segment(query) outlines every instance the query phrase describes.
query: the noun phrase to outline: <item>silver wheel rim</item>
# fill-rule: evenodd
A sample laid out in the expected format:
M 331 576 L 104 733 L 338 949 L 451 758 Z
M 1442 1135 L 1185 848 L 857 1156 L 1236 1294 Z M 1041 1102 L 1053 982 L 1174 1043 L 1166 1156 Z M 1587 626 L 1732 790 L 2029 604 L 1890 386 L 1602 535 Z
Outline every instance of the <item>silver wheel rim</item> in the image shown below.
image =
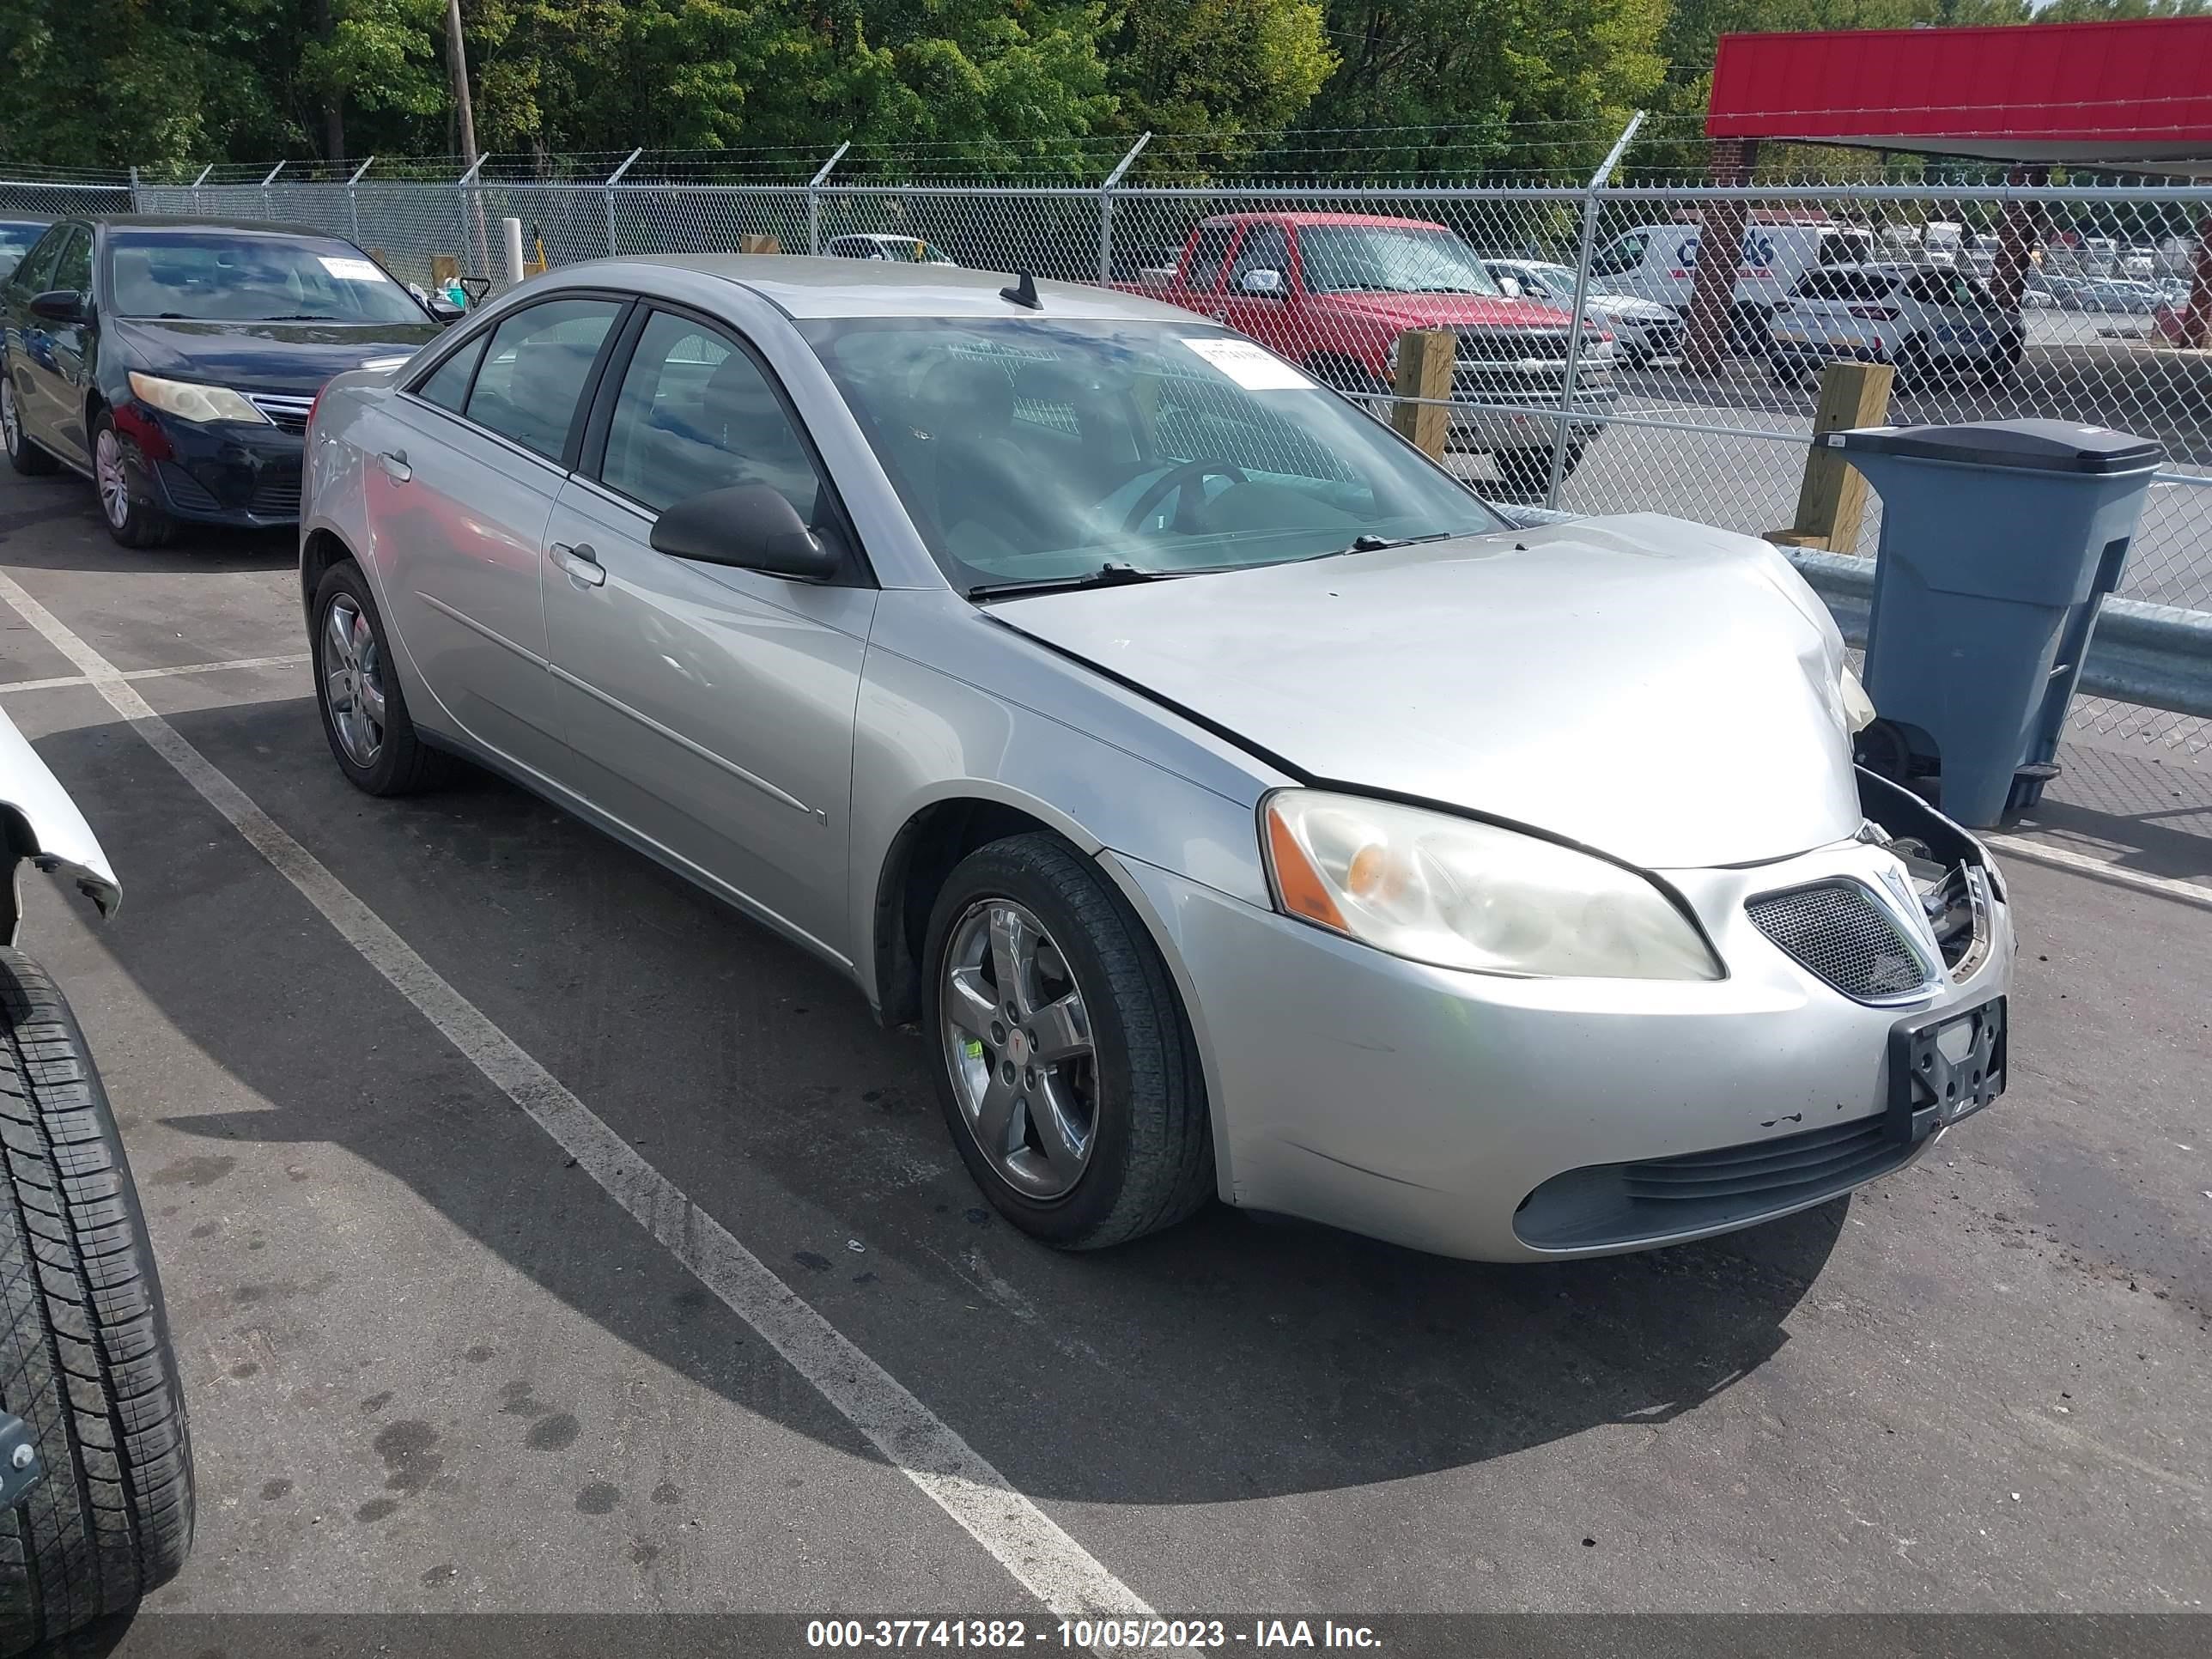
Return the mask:
M 15 399 L 11 382 L 0 378 L 0 441 L 3 441 L 7 453 L 12 456 L 19 451 L 20 434 Z
M 991 897 L 971 905 L 952 928 L 940 975 L 941 1037 L 956 1097 L 975 1142 L 996 1172 L 1014 1189 L 1035 1200 L 1054 1200 L 1073 1189 L 1087 1168 L 1097 1140 L 1098 1081 L 1091 1029 L 1081 989 L 1058 946 L 1030 911 L 1008 899 Z
M 323 655 L 322 678 L 325 706 L 346 756 L 364 769 L 374 764 L 385 740 L 386 711 L 380 652 L 374 635 L 355 599 L 342 593 L 329 605 L 322 634 Z
M 106 516 L 112 526 L 120 527 L 125 523 L 129 512 L 128 488 L 119 444 L 112 428 L 102 428 L 96 437 L 94 449 L 95 480 Z

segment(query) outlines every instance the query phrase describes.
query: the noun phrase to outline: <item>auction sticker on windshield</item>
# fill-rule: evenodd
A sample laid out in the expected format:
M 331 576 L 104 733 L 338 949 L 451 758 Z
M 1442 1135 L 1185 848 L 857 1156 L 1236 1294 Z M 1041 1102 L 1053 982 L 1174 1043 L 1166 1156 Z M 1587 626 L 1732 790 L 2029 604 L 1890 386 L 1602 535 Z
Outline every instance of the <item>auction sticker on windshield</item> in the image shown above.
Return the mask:
M 347 281 L 382 283 L 388 280 L 382 270 L 371 260 L 365 258 L 318 256 L 320 263 L 331 276 Z
M 1317 385 L 1301 371 L 1250 342 L 1233 338 L 1182 338 L 1181 343 L 1228 375 L 1242 388 L 1255 391 L 1278 389 L 1312 389 Z

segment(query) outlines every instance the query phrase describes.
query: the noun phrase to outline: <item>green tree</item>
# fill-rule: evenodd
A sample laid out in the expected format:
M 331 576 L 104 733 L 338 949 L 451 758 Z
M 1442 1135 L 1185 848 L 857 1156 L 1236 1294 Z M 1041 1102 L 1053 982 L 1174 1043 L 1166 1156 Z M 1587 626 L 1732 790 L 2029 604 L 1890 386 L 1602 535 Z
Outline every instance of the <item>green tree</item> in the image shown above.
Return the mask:
M 1328 10 L 1333 44 L 1342 61 L 1307 113 L 1309 129 L 1398 130 L 1396 142 L 1381 133 L 1318 146 L 1346 165 L 1376 172 L 1462 171 L 1472 167 L 1555 169 L 1591 165 L 1601 156 L 1629 110 L 1645 101 L 1662 80 L 1664 62 L 1656 48 L 1667 0 L 1334 0 Z
M 1295 122 L 1338 66 L 1338 56 L 1328 43 L 1321 0 L 1128 0 L 1110 44 L 1109 84 L 1119 100 L 1118 123 L 1127 131 L 1218 136 L 1222 148 L 1237 152 L 1239 135 L 1266 133 Z

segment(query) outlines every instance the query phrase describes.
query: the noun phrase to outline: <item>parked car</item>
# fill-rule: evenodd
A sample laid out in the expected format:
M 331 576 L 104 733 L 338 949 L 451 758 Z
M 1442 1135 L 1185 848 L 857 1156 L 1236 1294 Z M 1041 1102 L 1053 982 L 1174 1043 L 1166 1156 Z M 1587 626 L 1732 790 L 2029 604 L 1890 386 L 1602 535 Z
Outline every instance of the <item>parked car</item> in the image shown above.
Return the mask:
M 848 234 L 831 237 L 823 247 L 826 255 L 911 264 L 951 265 L 956 263 L 927 240 L 908 235 L 878 234 Z
M 46 233 L 52 222 L 45 218 L 0 218 L 0 281 L 4 281 L 25 252 Z
M 1584 295 L 1585 313 L 1613 337 L 1619 358 L 1626 366 L 1641 366 L 1677 353 L 1680 345 L 1681 319 L 1674 310 L 1655 302 L 1611 293 L 1590 292 Z M 1571 267 L 1553 263 L 1505 258 L 1490 258 L 1484 260 L 1485 269 L 1502 285 L 1510 279 L 1522 295 L 1572 308 L 1577 275 Z
M 40 475 L 65 465 L 94 479 L 108 533 L 128 548 L 159 546 L 183 520 L 256 528 L 297 521 L 302 435 L 314 397 L 332 374 L 368 363 L 403 362 L 459 308 L 422 304 L 354 244 L 297 227 L 203 219 L 120 216 L 58 221 L 25 256 L 0 292 L 0 437 L 17 472 Z
M 1951 267 L 1857 264 L 1808 271 L 1792 289 L 1790 297 L 1777 302 L 1771 327 L 1770 373 L 1779 384 L 1802 382 L 1822 362 L 1838 360 L 1883 362 L 1895 364 L 1900 379 L 1910 382 L 1971 373 L 1994 385 L 2014 374 L 2022 356 L 2024 333 L 2020 313 L 2005 310 L 1985 286 Z
M 1013 1224 L 1060 1246 L 1104 1246 L 1168 1224 L 1215 1195 L 1458 1255 L 1525 1261 L 1634 1249 L 1735 1229 L 1840 1194 L 1912 1160 L 1931 1133 L 1994 1096 L 2013 935 L 2002 883 L 1975 838 L 1850 763 L 1851 730 L 1872 719 L 1829 614 L 1779 553 L 1760 540 L 1651 514 L 1510 525 L 1419 450 L 1277 353 L 1187 311 L 1109 290 L 951 270 L 722 258 L 573 265 L 501 297 L 404 370 L 338 376 L 313 416 L 300 576 L 322 722 L 341 773 L 372 795 L 423 788 L 459 754 L 519 781 L 803 945 L 854 982 L 889 1024 L 918 1023 L 951 1134 L 977 1183 Z M 1917 1031 L 1947 1068 L 1929 1082 L 1888 1058 Z M 1685 733 L 1729 770 L 1685 762 Z
M 2148 282 L 2113 277 L 2092 279 L 2081 284 L 2076 298 L 2076 309 L 2109 314 L 2149 314 L 2162 301 L 2159 288 Z
M 1397 337 L 1407 330 L 1449 329 L 1456 335 L 1449 440 L 1457 448 L 1490 453 L 1507 488 L 1526 492 L 1546 489 L 1565 378 L 1571 314 L 1540 300 L 1507 296 L 1469 246 L 1445 227 L 1422 221 L 1330 213 L 1246 213 L 1209 217 L 1194 228 L 1173 274 L 1139 284 L 1136 291 L 1228 324 L 1342 391 L 1372 395 L 1394 383 Z M 1600 332 L 1578 368 L 1565 468 L 1571 472 L 1616 398 L 1609 334 Z
M 1747 356 L 1764 353 L 1774 303 L 1788 295 L 1801 276 L 1815 267 L 1870 262 L 1876 258 L 1875 235 L 1866 228 L 1820 222 L 1755 222 L 1744 228 L 1734 299 L 1736 347 Z M 1638 225 L 1619 234 L 1594 257 L 1590 270 L 1610 291 L 1666 305 L 1685 316 L 1692 299 L 1703 234 L 1698 222 Z
M 62 877 L 108 915 L 121 892 L 106 855 L 75 803 L 4 713 L 0 713 L 0 1105 L 8 1176 L 0 1208 L 0 1275 L 8 1315 L 0 1329 L 0 1656 L 27 1654 L 106 1615 L 125 1612 L 178 1572 L 190 1548 L 195 1520 L 193 1474 L 183 1390 L 148 1229 L 112 1109 L 86 1039 L 58 986 L 21 947 L 20 866 L 26 863 Z

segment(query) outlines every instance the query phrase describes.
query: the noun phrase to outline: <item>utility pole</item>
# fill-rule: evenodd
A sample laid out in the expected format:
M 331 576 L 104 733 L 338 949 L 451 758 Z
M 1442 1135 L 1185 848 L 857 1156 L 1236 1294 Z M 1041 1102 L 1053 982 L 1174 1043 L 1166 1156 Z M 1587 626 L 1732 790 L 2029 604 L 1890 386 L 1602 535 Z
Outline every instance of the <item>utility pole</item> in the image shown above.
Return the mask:
M 447 0 L 447 58 L 452 92 L 458 116 L 460 150 L 465 164 L 472 168 L 478 160 L 462 26 L 459 0 Z

